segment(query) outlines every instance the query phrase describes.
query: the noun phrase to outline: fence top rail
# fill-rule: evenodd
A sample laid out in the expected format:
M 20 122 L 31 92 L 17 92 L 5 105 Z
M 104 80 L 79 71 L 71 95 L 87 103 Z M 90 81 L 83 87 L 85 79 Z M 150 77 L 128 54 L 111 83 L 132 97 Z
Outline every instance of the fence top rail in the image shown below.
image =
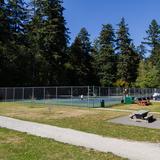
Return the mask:
M 40 86 L 38 87 L 0 87 L 0 89 L 15 89 L 28 88 L 88 88 L 93 86 Z
M 122 87 L 109 87 L 95 86 L 39 86 L 33 87 L 35 86 L 31 87 L 0 87 L 0 89 L 15 89 L 30 88 L 43 88 L 41 89 L 46 88 L 90 88 L 88 89 L 92 88 L 96 88 L 107 89 L 125 89 L 123 88 L 132 89 L 137 89 L 141 90 L 146 89 L 151 89 L 157 91 L 155 90 L 160 91 L 160 89 L 158 88 L 138 88 L 134 87 L 136 88 L 130 87 L 132 88 Z

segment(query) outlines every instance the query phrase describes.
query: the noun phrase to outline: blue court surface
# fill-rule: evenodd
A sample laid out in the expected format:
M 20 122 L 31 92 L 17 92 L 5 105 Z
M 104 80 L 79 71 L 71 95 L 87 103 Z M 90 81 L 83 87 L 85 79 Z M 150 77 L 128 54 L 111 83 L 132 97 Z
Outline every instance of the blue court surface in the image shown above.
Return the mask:
M 109 106 L 116 104 L 120 104 L 122 99 L 122 96 L 109 96 L 105 97 L 88 97 L 90 98 L 84 97 L 84 99 L 79 98 L 81 97 L 64 98 L 43 99 L 36 100 L 38 99 L 30 100 L 24 100 L 20 102 L 31 103 L 43 104 L 56 105 L 73 106 L 86 107 L 101 107 L 101 103 L 103 100 L 106 107 Z

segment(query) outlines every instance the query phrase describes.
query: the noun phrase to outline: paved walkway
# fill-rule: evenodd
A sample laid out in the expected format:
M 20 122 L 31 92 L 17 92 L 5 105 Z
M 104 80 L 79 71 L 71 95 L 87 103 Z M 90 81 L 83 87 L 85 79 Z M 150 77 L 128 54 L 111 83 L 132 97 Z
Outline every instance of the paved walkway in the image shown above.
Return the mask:
M 24 121 L 6 117 L 0 116 L 0 126 L 6 128 L 22 132 L 25 132 L 29 134 L 53 139 L 57 141 L 74 145 L 78 146 L 82 146 L 87 148 L 91 148 L 102 152 L 111 152 L 122 157 L 129 158 L 127 159 L 134 160 L 160 160 L 160 144 L 156 144 L 150 143 L 129 141 L 116 139 L 114 138 L 109 138 L 83 132 L 77 131 L 70 129 L 66 129 L 37 123 Z

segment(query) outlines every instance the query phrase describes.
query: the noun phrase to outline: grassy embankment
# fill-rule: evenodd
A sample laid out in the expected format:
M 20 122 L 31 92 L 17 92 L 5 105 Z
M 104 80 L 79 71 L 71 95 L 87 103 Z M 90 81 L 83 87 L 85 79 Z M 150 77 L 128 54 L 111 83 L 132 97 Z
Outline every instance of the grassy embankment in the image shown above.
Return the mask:
M 68 107 L 63 107 L 57 106 L 59 107 L 52 106 L 51 112 L 49 112 L 48 107 L 48 106 L 32 104 L 5 103 L 0 103 L 0 115 L 31 121 L 48 124 L 66 128 L 70 128 L 82 131 L 110 137 L 114 137 L 116 138 L 133 140 L 142 141 L 156 142 L 160 142 L 160 130 L 158 129 L 151 129 L 132 126 L 128 126 L 110 123 L 108 120 L 121 116 L 127 115 L 130 113 L 124 112 L 108 111 L 104 111 L 93 109 L 82 108 Z M 120 108 L 122 109 L 127 108 L 127 109 L 132 107 L 127 105 L 128 106 L 117 106 L 114 108 Z M 154 110 L 158 110 L 158 106 L 157 103 L 154 107 L 153 105 Z

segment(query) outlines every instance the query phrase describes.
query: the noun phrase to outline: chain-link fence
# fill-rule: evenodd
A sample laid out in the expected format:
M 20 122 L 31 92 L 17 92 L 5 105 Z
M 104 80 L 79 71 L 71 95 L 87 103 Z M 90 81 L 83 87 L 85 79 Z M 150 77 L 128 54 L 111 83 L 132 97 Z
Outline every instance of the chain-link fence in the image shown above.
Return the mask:
M 104 101 L 106 106 L 109 106 L 115 104 L 119 104 L 123 98 L 124 96 L 124 88 L 103 87 L 89 86 L 82 86 L 74 87 L 68 86 L 66 87 L 26 87 L 4 88 L 0 88 L 0 101 L 3 102 L 18 102 L 46 104 L 63 105 L 73 106 L 94 107 L 100 107 L 102 100 Z M 130 96 L 137 97 L 137 98 L 144 97 L 150 97 L 152 96 L 154 92 L 160 92 L 160 89 L 146 88 L 140 89 L 142 88 L 128 88 L 126 93 Z

